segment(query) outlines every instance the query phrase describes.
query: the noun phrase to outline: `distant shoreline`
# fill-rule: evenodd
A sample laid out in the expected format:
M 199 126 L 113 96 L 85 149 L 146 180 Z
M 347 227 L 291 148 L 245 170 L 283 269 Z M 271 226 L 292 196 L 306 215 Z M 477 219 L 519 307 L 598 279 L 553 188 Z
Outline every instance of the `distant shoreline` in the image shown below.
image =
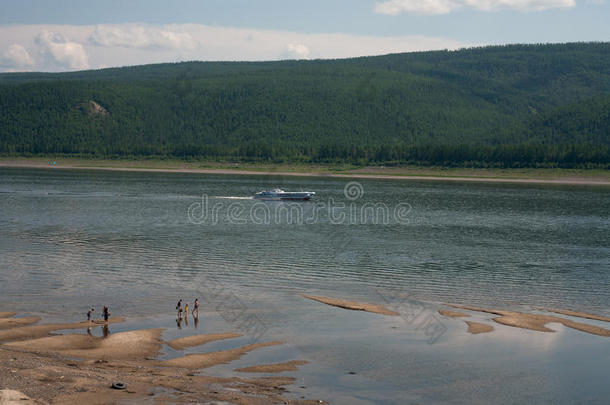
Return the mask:
M 564 185 L 610 186 L 610 172 L 605 176 L 582 176 L 583 171 L 578 171 L 574 174 L 565 175 L 560 168 L 557 173 L 543 176 L 538 174 L 550 169 L 527 169 L 521 173 L 516 169 L 503 170 L 499 169 L 443 169 L 379 167 L 375 168 L 370 167 L 359 169 L 333 170 L 326 167 L 300 166 L 295 169 L 278 165 L 252 166 L 232 168 L 227 164 L 222 167 L 199 168 L 185 163 L 153 161 L 152 167 L 141 167 L 145 164 L 151 165 L 150 161 L 123 161 L 62 159 L 54 166 L 49 164 L 50 159 L 30 158 L 0 158 L 0 167 L 13 168 L 92 170 L 139 172 L 164 173 L 219 174 L 228 175 L 287 176 L 310 177 L 324 177 L 354 179 L 371 179 L 425 181 L 443 181 L 489 183 L 553 184 Z M 447 172 L 451 175 L 442 175 Z

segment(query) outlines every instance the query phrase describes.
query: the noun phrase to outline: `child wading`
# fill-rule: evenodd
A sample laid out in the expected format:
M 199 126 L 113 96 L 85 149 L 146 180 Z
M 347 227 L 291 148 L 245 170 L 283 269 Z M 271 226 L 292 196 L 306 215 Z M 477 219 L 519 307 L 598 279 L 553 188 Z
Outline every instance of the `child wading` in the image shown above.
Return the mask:
M 194 317 L 198 317 L 199 315 L 199 305 L 198 298 L 196 298 L 194 302 L 194 305 L 192 313 Z M 196 312 L 196 316 L 195 314 Z
M 94 310 L 92 307 L 87 313 L 87 321 L 90 322 L 92 321 L 92 318 Z

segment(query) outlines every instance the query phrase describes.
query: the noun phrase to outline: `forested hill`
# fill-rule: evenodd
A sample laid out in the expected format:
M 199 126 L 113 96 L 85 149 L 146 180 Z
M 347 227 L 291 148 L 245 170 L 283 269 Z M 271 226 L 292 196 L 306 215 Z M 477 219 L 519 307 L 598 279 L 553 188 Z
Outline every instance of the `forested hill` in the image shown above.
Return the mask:
M 154 156 L 285 162 L 346 162 L 362 164 L 416 163 L 436 165 L 610 167 L 610 43 L 581 43 L 573 44 L 499 46 L 450 51 L 421 52 L 339 60 L 260 62 L 196 62 L 150 65 L 68 73 L 0 73 L 0 154 L 71 154 L 107 157 Z

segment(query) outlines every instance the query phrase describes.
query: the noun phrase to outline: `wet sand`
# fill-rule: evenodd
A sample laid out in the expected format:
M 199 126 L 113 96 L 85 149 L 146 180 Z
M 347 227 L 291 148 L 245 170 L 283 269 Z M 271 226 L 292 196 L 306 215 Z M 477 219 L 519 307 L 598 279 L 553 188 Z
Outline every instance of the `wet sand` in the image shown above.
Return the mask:
M 202 369 L 221 364 L 225 364 L 240 358 L 251 351 L 264 347 L 283 344 L 285 342 L 274 341 L 269 342 L 264 342 L 247 345 L 232 349 L 220 351 L 198 354 L 191 354 L 181 357 L 159 362 L 160 366 L 185 368 L 192 369 Z
M 8 317 L 0 318 L 0 329 L 4 329 L 13 328 L 21 326 L 24 326 L 36 323 L 42 318 L 35 316 L 29 316 L 31 317 L 13 318 Z
M 18 314 L 15 312 L 0 312 L 0 319 L 3 318 L 9 318 L 14 316 Z
M 235 338 L 242 336 L 241 334 L 235 333 L 220 333 L 218 334 L 206 334 L 190 336 L 176 339 L 166 342 L 167 345 L 176 350 L 180 350 L 191 347 L 198 346 L 214 341 Z
M 494 330 L 493 326 L 477 322 L 471 321 L 463 321 L 468 325 L 468 329 L 467 332 L 472 334 L 476 334 L 492 332 Z
M 438 311 L 440 315 L 442 315 L 448 317 L 456 318 L 457 317 L 466 317 L 470 316 L 466 314 L 461 312 L 454 311 L 441 309 L 441 310 Z
M 334 306 L 345 309 L 360 311 L 364 311 L 379 314 L 391 316 L 396 316 L 400 314 L 398 312 L 392 311 L 385 307 L 380 305 L 356 302 L 326 297 L 306 295 L 304 293 L 302 296 L 309 299 L 323 303 L 329 305 Z
M 235 371 L 239 372 L 258 373 L 277 373 L 287 371 L 296 371 L 299 365 L 309 364 L 307 361 L 288 361 L 288 362 L 272 364 L 254 366 L 236 369 Z
M 54 336 L 18 342 L 6 343 L 7 347 L 40 352 L 56 353 L 64 356 L 88 359 L 99 359 L 103 360 L 116 359 L 136 359 L 155 356 L 159 353 L 161 346 L 161 337 L 162 329 L 147 329 L 111 334 L 108 338 L 76 334 Z
M 543 310 L 548 312 L 552 312 L 560 314 L 588 319 L 610 322 L 610 318 L 598 315 L 581 312 L 574 311 L 570 310 L 552 309 L 546 308 L 540 308 Z
M 553 316 L 538 314 L 533 314 L 511 311 L 481 308 L 463 305 L 451 304 L 447 305 L 457 308 L 469 310 L 477 312 L 483 312 L 498 315 L 500 316 L 492 320 L 500 324 L 543 332 L 556 332 L 544 325 L 550 323 L 560 323 L 568 327 L 588 333 L 606 337 L 610 337 L 610 330 L 593 325 L 577 322 L 567 319 Z
M 17 340 L 32 339 L 48 336 L 50 332 L 67 329 L 86 329 L 89 327 L 100 326 L 104 325 L 104 321 L 100 320 L 91 323 L 86 321 L 82 322 L 59 324 L 46 324 L 13 328 L 5 330 L 0 330 L 0 343 Z M 110 317 L 108 324 L 124 322 L 124 318 L 116 317 Z

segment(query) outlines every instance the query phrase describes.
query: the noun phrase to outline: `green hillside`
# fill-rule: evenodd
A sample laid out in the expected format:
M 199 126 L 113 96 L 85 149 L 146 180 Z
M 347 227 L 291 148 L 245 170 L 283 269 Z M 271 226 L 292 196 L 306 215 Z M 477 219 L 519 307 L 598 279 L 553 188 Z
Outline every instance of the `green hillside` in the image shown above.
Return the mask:
M 610 167 L 610 42 L 549 45 L 517 45 L 391 55 L 340 60 L 261 62 L 197 62 L 151 65 L 57 74 L 39 73 L 0 74 L 0 154 L 63 154 L 104 157 L 161 156 L 228 160 L 286 162 L 345 162 L 361 164 L 431 164 L 452 166 L 547 167 Z

